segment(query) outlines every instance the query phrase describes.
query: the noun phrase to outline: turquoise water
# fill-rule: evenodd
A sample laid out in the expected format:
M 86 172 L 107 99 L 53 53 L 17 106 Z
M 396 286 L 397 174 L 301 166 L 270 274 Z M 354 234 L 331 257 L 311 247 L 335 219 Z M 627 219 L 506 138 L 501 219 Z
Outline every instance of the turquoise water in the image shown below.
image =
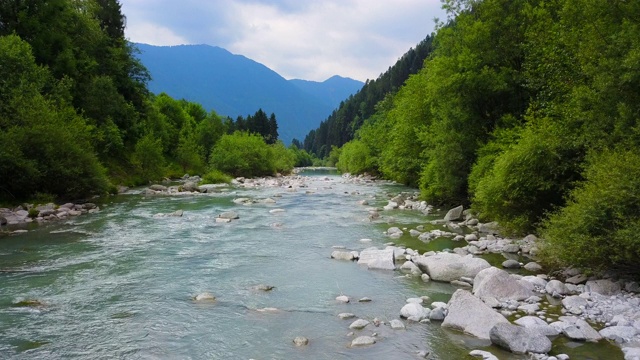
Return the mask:
M 416 351 L 429 350 L 432 359 L 462 359 L 470 350 L 483 346 L 474 339 L 440 328 L 439 324 L 406 323 L 407 330 L 393 331 L 387 326 L 368 326 L 355 335 L 379 334 L 377 344 L 364 348 L 350 348 L 350 320 L 340 320 L 336 314 L 349 311 L 362 318 L 387 321 L 397 318 L 406 298 L 427 295 L 437 301 L 447 301 L 454 289 L 447 284 L 425 283 L 397 272 L 368 270 L 354 263 L 329 259 L 335 245 L 357 251 L 389 242 L 381 232 L 391 225 L 412 226 L 432 220 L 414 212 L 393 211 L 393 224 L 373 224 L 368 221 L 366 208 L 356 203 L 365 198 L 377 205 L 387 203 L 381 191 L 407 189 L 385 185 L 365 186 L 346 183 L 333 172 L 310 172 L 309 188 L 291 192 L 281 188 L 250 190 L 236 189 L 218 194 L 198 196 L 146 197 L 139 194 L 122 195 L 105 199 L 100 213 L 38 227 L 26 234 L 0 239 L 0 324 L 0 358 L 25 359 L 111 358 L 150 359 L 416 359 Z M 273 197 L 277 204 L 235 205 L 232 200 L 238 197 L 258 199 Z M 241 218 L 228 224 L 214 223 L 218 213 L 235 210 Z M 208 291 L 217 297 L 216 303 L 199 303 L 192 300 L 195 295 Z M 185 210 L 182 218 L 155 218 L 153 214 L 173 212 L 180 209 Z M 311 339 L 307 347 L 295 347 L 292 341 L 298 335 Z M 356 301 L 348 304 L 336 304 L 335 296 L 346 294 Z M 520 359 L 513 355 L 489 348 L 502 359 Z M 259 283 L 276 286 L 269 292 L 254 290 Z M 273 214 L 268 211 L 275 208 L 284 209 L 283 213 Z M 444 242 L 434 247 L 452 247 L 451 242 Z M 373 239 L 371 244 L 360 243 L 361 238 Z M 363 297 L 372 298 L 368 303 L 356 302 Z M 399 243 L 415 241 L 405 236 Z M 259 311 L 276 307 L 278 311 Z M 35 299 L 40 303 L 24 304 Z

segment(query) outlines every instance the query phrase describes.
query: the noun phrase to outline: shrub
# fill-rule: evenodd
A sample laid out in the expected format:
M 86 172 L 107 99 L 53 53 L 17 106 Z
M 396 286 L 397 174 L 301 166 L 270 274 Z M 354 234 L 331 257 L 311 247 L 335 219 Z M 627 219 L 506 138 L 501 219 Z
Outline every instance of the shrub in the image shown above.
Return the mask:
M 586 180 L 571 192 L 570 200 L 566 207 L 553 214 L 544 223 L 542 234 L 545 241 L 542 253 L 543 259 L 550 264 L 576 266 L 587 270 L 614 269 L 633 273 L 636 277 L 640 275 L 640 269 L 637 265 L 637 260 L 640 256 L 640 183 L 640 155 L 632 150 L 606 151 L 606 152 L 590 159 L 585 175 Z
M 208 172 L 202 177 L 202 182 L 201 180 L 200 185 L 205 184 L 230 183 L 232 180 L 231 176 L 228 175 L 218 170 L 213 169 Z
M 132 156 L 132 162 L 137 168 L 141 176 L 146 180 L 156 180 L 162 177 L 164 169 L 163 169 L 165 162 L 163 154 L 163 148 L 159 139 L 155 139 L 152 134 L 147 134 L 138 141 L 135 146 L 135 150 Z
M 271 158 L 273 153 L 269 146 L 265 143 L 262 137 L 258 135 L 241 132 L 234 132 L 236 133 L 223 135 L 213 149 L 210 156 L 210 163 L 211 167 L 220 171 L 236 176 L 247 177 L 271 175 L 276 171 Z
M 341 172 L 348 172 L 354 174 L 361 174 L 365 172 L 372 172 L 376 170 L 372 163 L 372 159 L 370 150 L 361 140 L 352 140 L 344 145 L 340 154 L 339 159 L 336 165 Z
M 273 167 L 276 172 L 288 174 L 294 167 L 296 161 L 296 157 L 295 153 L 290 150 L 286 148 L 282 142 L 279 141 L 274 144 L 269 146 L 271 154 L 270 159 Z
M 485 218 L 498 221 L 509 232 L 522 233 L 533 231 L 540 223 L 546 212 L 564 203 L 564 197 L 579 175 L 579 159 L 572 147 L 548 130 L 527 128 L 518 142 L 496 158 L 492 168 L 477 183 L 472 206 Z

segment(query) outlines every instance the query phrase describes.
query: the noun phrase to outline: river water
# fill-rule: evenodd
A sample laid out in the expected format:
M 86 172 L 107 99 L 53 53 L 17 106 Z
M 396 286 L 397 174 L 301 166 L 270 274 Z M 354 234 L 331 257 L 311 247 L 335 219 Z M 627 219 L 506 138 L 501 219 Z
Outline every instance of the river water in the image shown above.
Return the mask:
M 282 188 L 234 189 L 214 195 L 190 196 L 145 196 L 141 194 L 125 194 L 103 200 L 101 212 L 34 228 L 29 233 L 0 239 L 0 337 L 0 359 L 108 359 L 113 358 L 140 359 L 417 359 L 417 351 L 429 351 L 431 359 L 465 359 L 470 350 L 484 346 L 468 336 L 442 329 L 439 324 L 407 323 L 407 330 L 394 331 L 385 325 L 355 331 L 356 336 L 377 333 L 378 343 L 365 348 L 350 348 L 349 324 L 354 320 L 340 320 L 336 315 L 346 311 L 368 320 L 376 318 L 387 322 L 398 317 L 406 298 L 426 295 L 437 301 L 447 301 L 455 289 L 448 284 L 428 283 L 391 271 L 371 271 L 354 263 L 329 259 L 336 245 L 355 251 L 389 242 L 382 232 L 391 226 L 414 227 L 436 218 L 409 211 L 386 212 L 382 223 L 369 222 L 366 208 L 356 203 L 366 198 L 373 207 L 386 205 L 385 193 L 409 190 L 393 184 L 358 185 L 346 181 L 334 172 L 309 172 L 308 188 L 291 191 Z M 578 359 L 605 359 L 620 358 L 615 348 L 568 344 L 560 349 Z M 457 246 L 444 238 L 427 245 L 407 236 L 397 242 L 422 251 Z M 276 199 L 276 204 L 235 205 L 233 198 Z M 215 216 L 230 209 L 241 217 L 229 224 L 215 223 Z M 192 301 L 195 295 L 208 291 L 218 298 L 214 303 Z M 525 359 L 490 347 L 488 349 L 503 359 Z M 308 346 L 296 347 L 292 341 L 297 335 L 311 339 Z M 184 217 L 153 217 L 158 213 L 166 213 L 184 209 Z M 343 293 L 355 300 L 348 304 L 338 304 L 334 299 Z M 267 293 L 253 288 L 261 283 L 276 287 Z M 36 300 L 43 304 L 26 306 L 25 301 Z M 359 241 L 364 238 L 372 239 L 371 244 Z M 356 301 L 367 296 L 372 302 Z M 285 212 L 270 213 L 277 208 Z

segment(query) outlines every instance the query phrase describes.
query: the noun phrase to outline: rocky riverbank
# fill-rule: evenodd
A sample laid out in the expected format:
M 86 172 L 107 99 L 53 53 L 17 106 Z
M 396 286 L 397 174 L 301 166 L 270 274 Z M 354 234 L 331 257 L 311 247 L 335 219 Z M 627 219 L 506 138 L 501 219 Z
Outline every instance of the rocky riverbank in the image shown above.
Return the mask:
M 537 250 L 537 238 L 532 235 L 519 239 L 501 238 L 497 223 L 482 224 L 461 207 L 450 210 L 442 220 L 433 220 L 430 224 L 443 226 L 446 230 L 424 231 L 423 225 L 413 229 L 390 227 L 384 234 L 391 240 L 399 239 L 406 233 L 425 242 L 444 237 L 463 242 L 463 246 L 439 252 L 430 251 L 421 254 L 417 251 L 390 243 L 384 248 L 369 248 L 362 251 L 334 250 L 330 257 L 340 260 L 352 260 L 372 270 L 397 271 L 429 281 L 447 282 L 458 288 L 448 302 L 431 302 L 425 298 L 407 299 L 407 304 L 399 305 L 398 318 L 384 324 L 393 328 L 405 327 L 403 321 L 420 323 L 439 322 L 444 327 L 462 332 L 517 354 L 527 354 L 536 359 L 569 359 L 567 354 L 557 354 L 553 347 L 553 340 L 563 336 L 573 342 L 610 342 L 622 348 L 625 360 L 640 359 L 640 288 L 637 282 L 604 277 L 589 277 L 574 269 L 568 269 L 554 277 L 543 273 L 542 267 L 534 261 Z M 382 209 L 369 209 L 370 218 L 377 219 L 380 215 L 403 209 L 415 209 L 427 214 L 433 209 L 423 202 L 418 202 L 413 194 L 404 193 L 392 197 Z M 491 254 L 505 254 L 505 261 L 496 268 L 481 256 Z M 470 354 L 485 359 L 498 359 L 494 354 L 478 349 Z M 348 181 L 361 181 L 363 178 L 349 178 Z M 520 267 L 526 270 L 523 274 L 518 274 Z M 516 259 L 527 259 L 531 261 L 521 262 Z

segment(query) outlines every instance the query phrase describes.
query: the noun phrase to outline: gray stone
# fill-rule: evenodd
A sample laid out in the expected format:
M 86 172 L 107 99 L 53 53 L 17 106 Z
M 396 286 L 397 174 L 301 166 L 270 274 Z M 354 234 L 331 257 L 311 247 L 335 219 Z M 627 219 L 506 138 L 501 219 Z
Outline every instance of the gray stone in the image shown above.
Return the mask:
M 536 262 L 530 262 L 526 264 L 525 263 L 524 268 L 527 270 L 531 272 L 538 272 L 542 271 L 542 266 L 540 265 Z
M 239 215 L 236 212 L 232 211 L 226 211 L 228 212 L 224 212 L 218 215 L 218 218 L 225 219 L 233 220 L 235 219 L 239 219 Z
M 522 266 L 520 264 L 517 260 L 510 259 L 503 261 L 502 266 L 503 268 L 512 269 L 518 269 Z
M 485 351 L 477 350 L 473 350 L 468 354 L 474 357 L 480 358 L 483 360 L 499 360 L 497 357 L 489 352 Z
M 397 227 L 392 227 L 387 230 L 387 235 L 393 238 L 397 238 L 403 235 L 404 233 L 402 230 Z
M 599 332 L 603 337 L 618 343 L 623 343 L 630 342 L 634 338 L 638 331 L 632 326 L 612 326 L 603 329 Z
M 374 247 L 366 249 L 360 252 L 358 264 L 366 264 L 369 269 L 391 270 L 395 270 L 395 261 L 394 250 L 390 249 L 380 250 Z
M 507 319 L 466 290 L 458 289 L 452 296 L 448 304 L 448 313 L 442 324 L 443 327 L 455 329 L 476 337 L 487 340 L 490 340 L 490 331 L 497 323 L 508 323 Z
M 445 309 L 442 307 L 437 307 L 432 310 L 431 311 L 429 315 L 429 319 L 433 321 L 442 321 L 444 320 L 446 315 L 445 313 Z
M 425 308 L 421 305 L 417 303 L 408 303 L 401 308 L 400 315 L 404 318 L 411 319 L 415 321 L 419 321 L 423 319 L 428 318 L 430 314 L 430 310 Z
M 502 248 L 502 252 L 509 253 L 516 253 L 521 250 L 520 249 L 519 245 L 515 244 L 507 244 Z
M 156 191 L 167 191 L 167 187 L 162 185 L 156 184 L 149 186 L 149 189 Z
M 528 352 L 537 353 L 546 353 L 550 351 L 552 346 L 551 341 L 545 336 L 534 330 L 527 328 L 507 323 L 498 323 L 490 331 L 490 341 L 494 344 L 517 354 L 523 354 Z
M 338 316 L 339 318 L 344 320 L 345 319 L 350 319 L 355 317 L 355 314 L 349 313 L 342 313 L 338 314 Z
M 347 296 L 343 295 L 336 297 L 336 301 L 343 303 L 349 303 L 350 301 L 350 300 Z
M 478 224 L 478 231 L 483 233 L 496 234 L 499 232 L 499 224 L 496 222 L 491 222 L 489 223 L 482 223 Z
M 535 316 L 525 316 L 514 321 L 515 324 L 522 326 L 526 328 L 531 329 L 546 336 L 555 336 L 559 335 L 559 331 L 555 328 L 549 325 L 543 320 Z
M 576 285 L 584 283 L 588 280 L 588 277 L 586 275 L 582 274 L 580 274 L 567 278 L 565 282 L 571 284 Z
M 459 279 L 461 277 L 474 277 L 482 270 L 491 266 L 486 260 L 479 258 L 474 258 L 472 255 L 462 256 L 450 253 L 440 253 L 433 256 L 417 256 L 413 260 L 423 272 L 427 273 L 432 280 L 448 282 Z
M 294 339 L 293 341 L 296 346 L 303 346 L 308 345 L 309 341 L 310 340 L 305 337 L 299 336 L 295 338 Z
M 401 320 L 396 319 L 392 319 L 390 323 L 391 328 L 395 330 L 400 330 L 405 329 L 405 325 L 403 324 Z
M 587 300 L 579 296 L 568 296 L 562 300 L 562 304 L 566 309 L 579 308 L 583 307 L 586 308 L 588 304 Z
M 411 261 L 406 261 L 400 268 L 400 270 L 404 272 L 408 272 L 415 275 L 420 275 L 423 273 L 422 272 L 418 266 Z
M 444 219 L 446 221 L 453 221 L 461 219 L 462 215 L 464 209 L 462 205 L 461 205 L 457 207 L 449 210 L 445 216 Z
M 351 323 L 349 327 L 351 329 L 355 329 L 360 330 L 364 328 L 368 325 L 370 324 L 370 322 L 366 320 L 362 319 L 358 319 Z
M 375 338 L 368 336 L 362 336 L 355 338 L 351 343 L 352 348 L 353 347 L 358 346 L 366 346 L 375 344 L 376 342 Z
M 603 279 L 599 280 L 592 280 L 588 281 L 585 285 L 589 292 L 593 292 L 598 293 L 602 295 L 613 295 L 620 292 L 621 288 L 620 284 L 612 281 L 608 279 Z
M 559 318 L 563 323 L 564 329 L 561 329 L 561 331 L 564 335 L 573 340 L 581 341 L 585 341 L 596 342 L 602 339 L 602 336 L 585 321 L 575 317 L 563 316 Z M 558 325 L 554 326 L 555 322 L 552 326 L 557 327 Z
M 419 231 L 414 229 L 411 229 L 409 232 L 411 237 L 417 237 L 423 233 Z
M 346 251 L 342 251 L 336 250 L 331 253 L 331 258 L 339 260 L 348 260 L 346 261 L 354 260 L 354 254 L 353 254 L 350 252 Z
M 507 299 L 514 300 L 524 300 L 534 295 L 532 290 L 533 286 L 526 281 L 518 278 L 501 269 L 494 267 L 490 267 L 479 272 L 474 280 L 473 293 L 479 298 L 492 297 L 501 300 Z
M 545 287 L 545 291 L 549 294 L 555 294 L 564 295 L 569 293 L 569 291 L 565 285 L 565 284 L 558 280 L 550 280 L 546 285 Z
M 182 189 L 183 191 L 192 192 L 199 192 L 198 184 L 195 182 L 188 181 L 183 184 Z
M 466 234 L 464 240 L 468 242 L 474 241 L 477 241 L 478 239 L 476 235 L 474 234 Z

